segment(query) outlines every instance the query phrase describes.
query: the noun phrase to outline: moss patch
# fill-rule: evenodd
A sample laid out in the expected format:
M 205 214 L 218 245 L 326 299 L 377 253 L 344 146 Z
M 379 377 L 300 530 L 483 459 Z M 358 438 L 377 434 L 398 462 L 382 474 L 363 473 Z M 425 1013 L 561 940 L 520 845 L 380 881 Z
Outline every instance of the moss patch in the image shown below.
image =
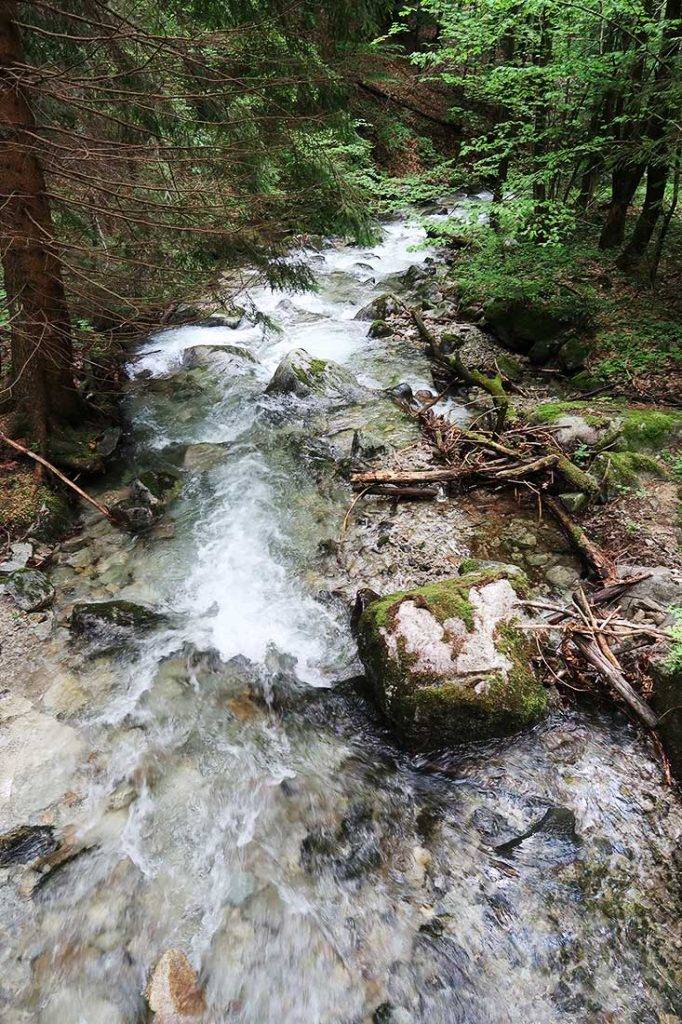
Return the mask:
M 43 484 L 37 485 L 32 471 L 20 469 L 4 478 L 0 490 L 0 524 L 13 535 L 24 533 L 30 528 L 32 535 L 38 539 L 48 541 L 56 538 L 68 530 L 72 522 L 72 515 L 70 507 L 66 499 Z
M 647 473 L 656 475 L 666 479 L 669 475 L 663 464 L 652 455 L 645 453 L 628 451 L 624 452 L 609 451 L 601 453 L 595 461 L 595 468 L 599 470 L 603 485 L 616 487 L 630 487 L 638 484 L 640 474 Z
M 675 410 L 661 410 L 651 409 L 645 410 L 629 409 L 625 414 L 623 428 L 623 436 L 627 446 L 631 450 L 636 451 L 647 449 L 658 451 L 667 446 L 671 439 L 679 439 L 682 434 L 682 413 Z

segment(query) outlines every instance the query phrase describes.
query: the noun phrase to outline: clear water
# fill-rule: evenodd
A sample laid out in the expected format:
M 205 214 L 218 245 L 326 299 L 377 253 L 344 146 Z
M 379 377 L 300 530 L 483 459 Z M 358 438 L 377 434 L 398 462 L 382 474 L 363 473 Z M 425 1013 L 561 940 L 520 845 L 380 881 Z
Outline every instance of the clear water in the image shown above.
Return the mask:
M 15 1024 L 131 1024 L 145 1019 L 143 986 L 158 957 L 169 947 L 183 947 L 200 975 L 212 1024 L 358 1024 L 371 1021 L 410 1024 L 672 1024 L 682 1012 L 675 974 L 681 954 L 672 881 L 681 818 L 647 746 L 627 724 L 599 715 L 556 713 L 528 734 L 435 758 L 402 755 L 346 680 L 359 671 L 344 609 L 305 585 L 320 540 L 336 531 L 349 497 L 340 486 L 321 495 L 301 448 L 311 423 L 305 404 L 264 398 L 263 389 L 282 355 L 294 347 L 347 364 L 366 383 L 426 382 L 427 366 L 417 349 L 387 352 L 387 341 L 367 339 L 367 324 L 352 318 L 387 277 L 425 259 L 419 225 L 402 220 L 386 226 L 383 242 L 368 250 L 331 246 L 314 258 L 320 290 L 290 297 L 257 287 L 250 296 L 254 306 L 280 323 L 280 333 L 252 324 L 239 329 L 188 327 L 165 331 L 151 338 L 138 359 L 131 406 L 137 426 L 138 457 L 203 442 L 224 445 L 224 459 L 206 471 L 186 474 L 184 491 L 174 507 L 175 537 L 135 542 L 114 538 L 131 573 L 121 595 L 148 601 L 171 615 L 171 627 L 148 637 L 133 657 L 84 663 L 82 685 L 109 673 L 101 697 L 67 719 L 82 740 L 70 805 L 59 813 L 87 838 L 88 850 L 53 876 L 30 900 L 3 885 L 0 1019 Z M 243 345 L 254 357 L 211 377 L 209 392 L 154 390 L 153 383 L 175 373 L 179 382 L 187 348 L 206 345 Z M 559 811 L 558 825 L 542 828 L 508 854 L 494 849 L 541 820 L 549 808 Z M 75 596 L 106 596 L 93 579 Z

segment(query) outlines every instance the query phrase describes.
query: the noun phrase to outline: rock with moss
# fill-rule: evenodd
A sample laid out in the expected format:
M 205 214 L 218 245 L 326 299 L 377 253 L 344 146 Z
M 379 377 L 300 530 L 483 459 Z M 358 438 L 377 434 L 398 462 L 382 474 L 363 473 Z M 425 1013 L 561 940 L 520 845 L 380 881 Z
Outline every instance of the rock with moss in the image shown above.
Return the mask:
M 390 294 L 383 294 L 370 301 L 357 312 L 354 319 L 368 321 L 384 321 L 391 315 L 402 311 L 402 308 L 394 296 Z
M 115 600 L 106 602 L 75 603 L 71 614 L 70 627 L 73 634 L 89 641 L 91 648 L 99 653 L 118 650 L 127 647 L 140 632 L 144 632 L 163 624 L 165 617 L 149 608 L 129 601 Z
M 510 380 L 517 381 L 522 376 L 527 362 L 524 357 L 510 352 L 475 325 L 461 322 L 449 325 L 447 330 L 442 333 L 440 340 L 445 356 L 457 351 L 464 365 L 471 371 L 476 371 L 492 377 L 499 373 Z
M 46 485 L 37 483 L 33 471 L 29 469 L 19 469 L 6 479 L 0 489 L 0 523 L 12 534 L 19 533 L 47 543 L 57 539 L 69 530 L 73 522 L 73 512 L 66 498 Z
M 182 361 L 182 369 L 190 370 L 203 367 L 223 372 L 236 372 L 243 373 L 257 365 L 257 358 L 244 346 L 228 344 L 223 345 L 211 344 L 195 345 L 185 351 Z
M 556 358 L 564 345 L 578 332 L 584 332 L 589 328 L 591 320 L 591 308 L 588 297 L 567 293 L 564 297 L 548 300 L 539 298 L 533 299 L 497 298 L 487 303 L 484 308 L 486 322 L 500 339 L 514 349 L 527 354 L 534 350 L 533 361 L 543 362 Z
M 71 470 L 84 473 L 100 473 L 104 468 L 105 462 L 116 450 L 121 438 L 121 428 L 112 424 L 104 425 L 100 423 L 86 424 L 76 427 L 63 426 L 51 433 L 48 439 L 48 457 L 57 464 Z
M 3 588 L 5 592 L 15 603 L 21 609 L 28 612 L 42 610 L 52 603 L 55 593 L 54 589 L 48 577 L 40 570 L 25 568 L 13 572 L 3 579 Z
M 598 455 L 593 464 L 593 471 L 600 480 L 603 494 L 608 498 L 613 497 L 624 490 L 640 486 L 647 477 L 667 478 L 668 473 L 664 465 L 652 455 L 643 452 L 619 451 L 605 451 Z
M 311 396 L 345 402 L 358 400 L 367 395 L 367 391 L 361 387 L 353 375 L 341 365 L 333 361 L 315 358 L 303 349 L 296 349 L 289 353 L 282 359 L 266 389 L 266 393 L 274 395 L 292 394 L 300 398 L 307 398 Z
M 530 415 L 533 422 L 551 424 L 559 428 L 559 440 L 565 445 L 575 442 L 603 448 L 607 446 L 622 451 L 657 453 L 682 441 L 682 412 L 668 407 L 648 408 L 644 409 L 632 407 L 621 401 L 603 399 L 590 401 L 578 399 L 571 401 L 555 401 L 542 403 L 531 410 Z
M 368 336 L 372 338 L 378 338 L 389 337 L 394 333 L 394 329 L 386 320 L 380 319 L 376 319 L 372 323 L 368 331 Z
M 545 709 L 546 693 L 531 668 L 531 640 L 524 632 L 524 616 L 520 598 L 528 586 L 526 576 L 503 565 L 486 564 L 457 577 L 372 601 L 360 615 L 357 627 L 359 651 L 377 701 L 402 742 L 412 748 L 433 749 L 454 743 L 510 734 L 535 721 Z
M 646 451 L 659 452 L 667 447 L 675 445 L 682 441 L 682 411 L 663 407 L 644 409 L 629 408 L 624 413 L 622 435 L 625 449 L 632 451 Z

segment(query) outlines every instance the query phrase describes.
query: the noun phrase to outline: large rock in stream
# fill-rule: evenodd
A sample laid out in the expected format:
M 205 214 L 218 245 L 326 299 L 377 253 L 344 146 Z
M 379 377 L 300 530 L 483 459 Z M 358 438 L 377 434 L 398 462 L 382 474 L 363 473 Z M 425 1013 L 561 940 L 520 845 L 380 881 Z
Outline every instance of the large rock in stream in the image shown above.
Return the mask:
M 493 565 L 450 579 L 372 601 L 361 614 L 357 628 L 360 654 L 377 701 L 401 740 L 410 747 L 433 749 L 454 743 L 510 734 L 539 718 L 546 705 L 546 692 L 532 670 L 530 638 L 523 631 L 524 616 L 519 597 L 528 585 L 524 575 L 507 566 Z
M 356 401 L 367 395 L 367 390 L 362 388 L 352 373 L 336 362 L 312 357 L 308 352 L 301 348 L 292 351 L 283 358 L 266 388 L 267 394 L 292 394 L 300 398 L 306 398 L 311 396 L 348 402 Z
M 54 600 L 55 591 L 48 577 L 40 571 L 35 569 L 23 568 L 13 572 L 2 581 L 4 590 L 13 600 L 18 607 L 25 611 L 32 612 L 46 608 Z
M 70 622 L 71 632 L 86 639 L 90 642 L 92 649 L 102 653 L 114 651 L 129 646 L 139 632 L 151 629 L 166 621 L 164 616 L 148 608 L 129 601 L 114 600 L 105 602 L 76 603 L 73 608 Z

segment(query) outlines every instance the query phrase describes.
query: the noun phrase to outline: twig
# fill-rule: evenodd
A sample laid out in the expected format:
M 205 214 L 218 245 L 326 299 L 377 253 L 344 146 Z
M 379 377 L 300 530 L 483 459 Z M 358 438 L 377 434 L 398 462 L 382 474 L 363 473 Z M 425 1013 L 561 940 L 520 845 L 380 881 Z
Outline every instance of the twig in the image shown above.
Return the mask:
M 4 443 L 26 456 L 47 469 L 84 500 L 90 504 L 106 518 L 115 525 L 119 526 L 123 525 L 123 517 L 117 514 L 108 507 L 87 493 L 41 455 L 36 453 L 8 437 L 0 430 L 0 442 Z

